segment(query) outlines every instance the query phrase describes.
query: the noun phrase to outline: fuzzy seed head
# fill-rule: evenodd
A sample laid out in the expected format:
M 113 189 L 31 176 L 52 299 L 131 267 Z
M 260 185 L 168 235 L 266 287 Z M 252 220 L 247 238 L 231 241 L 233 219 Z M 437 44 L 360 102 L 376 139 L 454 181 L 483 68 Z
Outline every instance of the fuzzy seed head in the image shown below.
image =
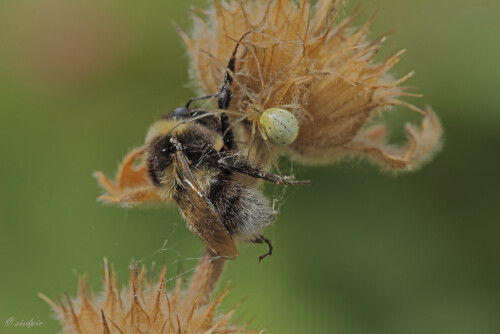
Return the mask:
M 195 26 L 190 35 L 181 32 L 191 60 L 190 71 L 192 81 L 201 94 L 215 94 L 223 83 L 226 66 L 238 41 L 242 38 L 237 54 L 232 89 L 234 94 L 229 111 L 245 112 L 250 104 L 260 111 L 279 106 L 292 112 L 299 122 L 300 131 L 294 143 L 286 147 L 276 148 L 278 153 L 287 153 L 297 160 L 307 163 L 324 163 L 333 161 L 348 155 L 356 155 L 368 158 L 389 169 L 409 169 L 417 167 L 432 157 L 439 147 L 442 130 L 438 119 L 430 109 L 422 110 L 399 99 L 403 96 L 414 96 L 399 85 L 411 77 L 412 73 L 396 80 L 387 73 L 399 60 L 403 50 L 378 63 L 373 60 L 386 37 L 369 42 L 367 35 L 373 17 L 361 27 L 353 28 L 351 23 L 361 15 L 354 14 L 339 22 L 337 15 L 342 2 L 337 0 L 319 0 L 313 7 L 308 0 L 295 1 L 283 0 L 268 1 L 260 0 L 247 1 L 231 0 L 223 3 L 213 0 L 213 7 L 207 10 L 193 9 L 191 15 Z M 402 147 L 393 147 L 387 144 L 386 136 L 387 128 L 384 124 L 371 128 L 370 123 L 377 113 L 388 109 L 395 105 L 402 105 L 423 115 L 422 127 L 407 126 L 408 144 Z M 253 130 L 250 122 L 240 121 L 245 135 L 248 139 Z M 268 152 L 264 150 L 262 157 L 265 162 Z M 233 115 L 234 122 L 242 117 Z
M 225 314 L 217 314 L 216 309 L 228 292 L 227 286 L 211 303 L 209 299 L 222 269 L 219 264 L 215 264 L 204 259 L 198 267 L 195 275 L 187 289 L 181 289 L 182 279 L 178 278 L 175 290 L 167 293 L 163 288 L 166 281 L 166 267 L 162 268 L 159 279 L 156 284 L 146 273 L 144 266 L 140 271 L 136 266 L 132 266 L 128 287 L 122 290 L 118 286 L 114 269 L 109 270 L 105 260 L 105 290 L 103 296 L 92 294 L 86 276 L 80 277 L 77 298 L 72 301 L 66 294 L 64 301 L 56 294 L 56 302 L 41 294 L 40 297 L 50 304 L 55 311 L 65 334 L 156 334 L 235 333 L 257 333 L 231 325 L 231 318 L 238 305 Z

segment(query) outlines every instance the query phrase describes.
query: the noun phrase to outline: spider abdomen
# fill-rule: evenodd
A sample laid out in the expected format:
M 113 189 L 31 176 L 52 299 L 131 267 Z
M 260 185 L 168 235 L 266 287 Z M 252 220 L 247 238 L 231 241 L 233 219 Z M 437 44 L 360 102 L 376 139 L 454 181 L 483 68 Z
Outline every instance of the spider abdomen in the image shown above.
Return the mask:
M 272 143 L 283 146 L 289 145 L 294 142 L 298 135 L 299 131 L 299 125 L 297 120 L 293 114 L 287 110 L 280 108 L 269 108 L 263 112 L 260 118 L 260 125 L 265 134 Z

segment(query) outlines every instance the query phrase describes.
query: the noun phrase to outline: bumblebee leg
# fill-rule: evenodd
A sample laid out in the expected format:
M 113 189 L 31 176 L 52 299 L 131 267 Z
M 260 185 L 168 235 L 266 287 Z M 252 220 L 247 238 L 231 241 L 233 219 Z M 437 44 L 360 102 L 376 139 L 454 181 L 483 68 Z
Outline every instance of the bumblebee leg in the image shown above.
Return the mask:
M 221 149 L 221 151 L 230 151 L 235 150 L 237 149 L 236 144 L 234 137 L 234 135 L 230 126 L 229 118 L 228 117 L 226 113 L 222 112 L 220 117 L 221 121 L 221 130 L 223 138 L 224 145 Z
M 310 180 L 299 181 L 293 180 L 289 180 L 285 178 L 278 175 L 273 174 L 261 169 L 255 167 L 250 164 L 247 160 L 239 159 L 231 159 L 231 157 L 225 157 L 218 161 L 221 167 L 229 170 L 248 175 L 255 178 L 259 178 L 272 183 L 284 185 L 309 184 L 311 184 Z
M 273 164 L 278 173 L 281 177 L 283 176 L 280 169 L 274 156 L 271 145 L 270 146 L 269 140 L 267 136 L 262 129 L 261 125 L 259 123 L 257 126 L 263 140 L 266 146 Z
M 233 82 L 233 78 L 230 73 L 234 73 L 235 63 L 235 56 L 240 42 L 238 42 L 229 61 L 225 75 L 223 84 L 219 91 L 216 95 L 218 98 L 218 105 L 219 109 L 226 110 L 228 109 L 232 98 L 232 92 L 230 88 Z M 220 117 L 221 121 L 221 129 L 223 137 L 224 145 L 223 150 L 232 150 L 236 148 L 234 140 L 234 136 L 230 127 L 229 119 L 226 113 L 222 112 Z
M 268 252 L 260 256 L 259 257 L 259 263 L 266 257 L 272 255 L 273 247 L 270 240 L 265 237 L 262 235 L 258 235 L 253 241 L 252 239 L 252 243 L 259 244 L 261 244 L 266 243 L 268 246 Z
M 216 95 L 218 98 L 218 105 L 219 109 L 226 110 L 228 109 L 232 98 L 232 92 L 230 88 L 233 82 L 233 76 L 232 76 L 235 71 L 236 54 L 239 46 L 241 42 L 251 31 L 249 31 L 243 35 L 237 43 L 229 60 L 225 74 L 223 84 L 219 91 Z M 236 149 L 236 145 L 234 140 L 234 136 L 230 128 L 229 119 L 227 115 L 223 111 L 221 114 L 221 128 L 223 136 L 224 146 L 224 150 L 232 150 Z
M 236 56 L 238 49 L 241 43 L 246 36 L 254 32 L 255 31 L 248 31 L 238 40 L 231 56 L 228 63 L 226 72 L 225 73 L 224 82 L 217 95 L 219 99 L 218 103 L 220 109 L 228 109 L 229 105 L 232 95 L 231 91 L 229 87 L 233 84 L 233 76 L 235 72 L 235 68 Z
M 243 35 L 237 43 L 229 60 L 225 74 L 223 84 L 217 94 L 208 95 L 199 97 L 191 98 L 186 105 L 186 108 L 189 108 L 190 104 L 195 101 L 205 99 L 213 98 L 217 97 L 219 109 L 228 109 L 232 97 L 232 93 L 230 87 L 233 82 L 232 72 L 233 74 L 235 69 L 236 55 L 239 46 L 244 38 L 254 31 L 248 31 Z

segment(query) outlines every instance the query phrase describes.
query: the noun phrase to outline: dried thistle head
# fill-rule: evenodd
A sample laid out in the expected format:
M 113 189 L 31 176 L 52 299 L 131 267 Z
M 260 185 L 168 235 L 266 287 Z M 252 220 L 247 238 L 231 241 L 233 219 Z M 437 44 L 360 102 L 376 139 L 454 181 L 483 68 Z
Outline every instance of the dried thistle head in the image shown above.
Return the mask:
M 191 14 L 195 26 L 190 36 L 181 32 L 191 60 L 190 71 L 192 80 L 202 94 L 212 94 L 217 92 L 223 81 L 225 68 L 238 40 L 247 34 L 241 41 L 240 51 L 236 54 L 235 81 L 233 85 L 233 99 L 229 109 L 248 116 L 245 120 L 233 115 L 233 121 L 240 122 L 244 138 L 252 138 L 256 122 L 249 110 L 262 110 L 283 105 L 291 111 L 299 121 L 300 133 L 294 143 L 285 148 L 274 148 L 279 153 L 288 152 L 293 158 L 306 163 L 318 163 L 329 162 L 348 155 L 357 155 L 368 158 L 389 169 L 406 169 L 415 168 L 431 158 L 438 148 L 442 131 L 436 115 L 429 108 L 422 110 L 399 99 L 403 96 L 415 96 L 405 92 L 401 84 L 411 77 L 412 73 L 396 80 L 387 73 L 398 61 L 403 52 L 398 52 L 381 63 L 375 63 L 373 59 L 382 45 L 384 37 L 371 42 L 366 38 L 371 19 L 358 30 L 350 27 L 358 15 L 352 15 L 340 22 L 336 20 L 340 4 L 340 0 L 319 0 L 313 8 L 308 0 L 295 1 L 283 0 L 268 1 L 260 0 L 247 1 L 231 0 L 224 3 L 214 0 L 214 6 L 208 10 L 194 9 Z M 382 124 L 370 127 L 370 123 L 376 114 L 395 105 L 402 105 L 422 114 L 423 122 L 420 128 L 409 125 L 405 128 L 410 141 L 403 148 L 386 144 L 386 126 Z M 262 150 L 261 158 L 268 161 L 269 155 L 267 150 Z
M 127 288 L 120 290 L 114 270 L 110 271 L 105 260 L 105 290 L 102 296 L 92 295 L 86 276 L 80 277 L 77 298 L 73 301 L 65 294 L 65 302 L 56 294 L 56 303 L 41 293 L 40 297 L 50 304 L 55 311 L 65 334 L 107 334 L 118 333 L 122 334 L 137 333 L 157 334 L 176 333 L 190 334 L 199 333 L 256 333 L 242 328 L 231 325 L 231 318 L 239 304 L 225 314 L 217 314 L 216 309 L 223 299 L 229 292 L 227 286 L 210 304 L 209 300 L 223 267 L 223 260 L 209 261 L 207 256 L 199 265 L 190 285 L 184 290 L 181 286 L 181 277 L 177 279 L 175 290 L 167 293 L 163 288 L 166 281 L 166 267 L 162 268 L 158 282 L 154 283 L 146 274 L 144 267 L 140 270 L 133 266 L 131 271 L 129 284 Z

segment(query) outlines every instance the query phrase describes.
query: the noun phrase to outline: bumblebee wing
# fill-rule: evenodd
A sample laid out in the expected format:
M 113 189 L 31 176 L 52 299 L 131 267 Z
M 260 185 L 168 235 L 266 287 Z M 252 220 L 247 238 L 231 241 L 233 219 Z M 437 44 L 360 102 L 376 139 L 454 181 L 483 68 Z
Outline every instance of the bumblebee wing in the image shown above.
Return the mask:
M 176 156 L 177 173 L 179 178 L 179 182 L 185 191 L 178 192 L 179 196 L 178 204 L 182 212 L 188 223 L 189 228 L 201 238 L 204 242 L 215 254 L 231 259 L 238 257 L 238 252 L 233 240 L 224 226 L 215 208 L 195 179 L 182 152 L 177 151 Z

